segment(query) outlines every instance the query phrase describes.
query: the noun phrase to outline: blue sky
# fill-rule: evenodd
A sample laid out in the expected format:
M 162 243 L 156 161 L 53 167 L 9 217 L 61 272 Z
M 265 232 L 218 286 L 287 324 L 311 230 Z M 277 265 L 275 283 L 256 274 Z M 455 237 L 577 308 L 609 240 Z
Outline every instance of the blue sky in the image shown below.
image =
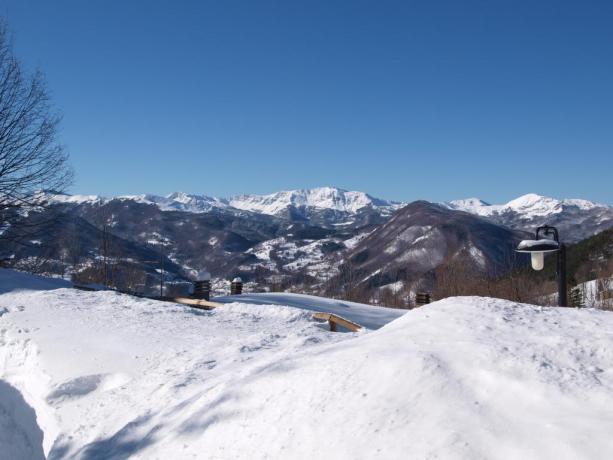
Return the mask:
M 580 197 L 613 204 L 613 2 L 569 1 L 300 1 L 132 1 L 2 0 L 0 10 L 13 31 L 16 52 L 27 66 L 44 70 L 56 105 L 63 114 L 62 141 L 68 146 L 78 178 L 71 192 L 109 195 L 181 191 L 222 196 L 329 185 L 366 191 L 382 198 L 445 200 L 474 196 L 499 203 L 529 192 L 559 197 Z

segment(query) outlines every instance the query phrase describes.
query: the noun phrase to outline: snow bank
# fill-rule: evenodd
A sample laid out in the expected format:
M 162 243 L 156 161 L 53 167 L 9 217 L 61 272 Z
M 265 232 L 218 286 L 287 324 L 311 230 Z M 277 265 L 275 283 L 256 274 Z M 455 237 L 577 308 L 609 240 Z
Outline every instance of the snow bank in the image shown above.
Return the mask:
M 4 269 L 0 268 L 0 294 L 13 291 L 30 290 L 50 290 L 71 287 L 73 284 L 65 280 L 33 275 L 9 269 Z
M 25 416 L 0 411 L 2 427 L 14 422 L 34 446 L 42 444 L 35 426 L 43 430 L 42 450 L 52 458 L 115 458 L 292 459 L 433 458 L 456 459 L 610 459 L 613 445 L 613 314 L 601 311 L 537 307 L 484 298 L 453 298 L 411 311 L 376 331 L 335 335 L 311 320 L 311 312 L 288 307 L 229 304 L 211 312 L 105 292 L 84 292 L 67 289 L 47 291 L 10 291 L 0 295 L 1 350 L 13 350 L 0 357 L 0 378 L 19 393 L 0 401 L 24 399 L 13 408 Z M 36 426 L 31 420 L 26 405 L 36 410 Z M 1 444 L 10 442 L 0 434 Z

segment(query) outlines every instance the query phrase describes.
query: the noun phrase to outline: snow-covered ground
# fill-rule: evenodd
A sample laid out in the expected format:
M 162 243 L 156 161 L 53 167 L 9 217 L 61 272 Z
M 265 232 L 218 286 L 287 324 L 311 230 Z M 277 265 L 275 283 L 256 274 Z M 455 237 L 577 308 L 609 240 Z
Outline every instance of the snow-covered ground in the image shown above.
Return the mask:
M 213 301 L 224 303 L 238 302 L 259 305 L 274 305 L 289 306 L 315 312 L 322 312 L 333 313 L 370 329 L 377 329 L 407 313 L 407 310 L 379 307 L 341 300 L 301 294 L 287 293 L 251 293 L 238 296 L 227 296 L 215 297 Z
M 63 287 L 58 283 L 0 269 L 0 458 L 8 458 L 153 459 L 195 458 L 212 459 L 409 459 L 611 459 L 613 442 L 613 314 L 599 310 L 546 308 L 484 298 L 451 298 L 409 312 L 377 330 L 343 334 L 332 333 L 311 319 L 312 312 L 290 307 L 233 303 L 209 312 L 107 292 L 83 292 Z

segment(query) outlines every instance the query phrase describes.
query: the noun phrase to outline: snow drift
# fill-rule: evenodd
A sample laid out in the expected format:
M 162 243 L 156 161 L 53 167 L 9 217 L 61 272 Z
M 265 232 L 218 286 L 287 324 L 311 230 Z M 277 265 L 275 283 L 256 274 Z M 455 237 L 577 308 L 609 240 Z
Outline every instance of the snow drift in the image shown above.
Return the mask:
M 208 459 L 325 458 L 576 459 L 609 459 L 613 448 L 613 314 L 601 311 L 545 308 L 485 298 L 451 298 L 410 312 L 374 332 L 333 334 L 311 319 L 312 313 L 295 308 L 234 303 L 210 312 L 104 292 L 82 292 L 62 288 L 42 291 L 5 289 L 0 296 L 0 379 L 10 395 L 0 392 L 0 426 L 9 430 L 0 437 L 0 453 L 11 443 L 13 458 L 33 458 L 31 451 L 52 458 L 204 458 Z

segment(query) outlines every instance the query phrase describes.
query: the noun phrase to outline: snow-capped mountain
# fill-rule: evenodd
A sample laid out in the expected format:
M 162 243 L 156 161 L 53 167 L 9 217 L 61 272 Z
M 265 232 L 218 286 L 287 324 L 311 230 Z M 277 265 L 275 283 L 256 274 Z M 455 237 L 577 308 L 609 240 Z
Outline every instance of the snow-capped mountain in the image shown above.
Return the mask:
M 547 224 L 557 226 L 564 240 L 573 242 L 578 241 L 613 226 L 613 207 L 580 199 L 565 199 L 561 200 L 535 194 L 526 194 L 504 204 L 490 204 L 477 198 L 472 198 L 447 202 L 441 204 L 449 209 L 462 211 L 481 216 L 495 223 L 519 230 L 533 230 L 540 225 Z
M 373 286 L 379 286 L 394 282 L 400 278 L 410 282 L 423 280 L 426 274 L 440 265 L 459 258 L 466 264 L 473 264 L 477 270 L 504 271 L 513 257 L 513 249 L 525 234 L 501 226 L 467 213 L 459 212 L 425 201 L 416 201 L 403 208 L 384 224 L 378 227 L 352 249 L 345 259 L 350 261 L 357 278 Z
M 110 256 L 121 256 L 148 273 L 147 283 L 158 286 L 156 279 L 161 246 L 167 258 L 164 263 L 165 271 L 178 279 L 185 278 L 190 270 L 206 269 L 219 278 L 239 276 L 259 283 L 271 276 L 280 277 L 289 286 L 332 282 L 344 260 L 352 260 L 352 271 L 371 287 L 394 283 L 399 275 L 419 282 L 441 264 L 456 257 L 466 257 L 484 270 L 494 266 L 499 272 L 509 259 L 508 253 L 520 236 L 528 236 L 538 225 L 549 224 L 557 227 L 563 240 L 569 242 L 579 241 L 613 226 L 613 208 L 583 200 L 561 200 L 529 194 L 502 205 L 493 205 L 476 198 L 443 203 L 415 202 L 407 205 L 375 198 L 365 193 L 326 187 L 314 189 L 280 192 L 268 195 L 244 195 L 228 199 L 174 192 L 169 196 L 139 195 L 108 198 L 86 195 L 51 195 L 66 217 L 29 246 L 5 246 L 0 257 L 25 263 L 36 258 L 41 248 L 46 248 L 45 260 L 56 260 L 55 265 L 69 264 L 90 267 L 99 258 L 101 229 L 105 228 L 112 233 Z
M 322 187 L 318 188 L 284 191 L 266 195 L 242 195 L 229 198 L 221 198 L 178 192 L 165 196 L 160 196 L 149 194 L 120 196 L 115 198 L 105 198 L 94 195 L 50 195 L 53 201 L 66 204 L 107 203 L 112 200 L 131 201 L 155 205 L 162 211 L 180 211 L 192 213 L 207 213 L 213 211 L 223 211 L 235 215 L 247 212 L 280 217 L 292 221 L 308 222 L 330 228 L 337 226 L 359 226 L 381 223 L 396 210 L 402 207 L 404 203 L 389 201 L 373 197 L 363 192 L 349 191 L 334 187 Z
M 221 198 L 211 197 L 204 195 L 199 195 L 189 194 L 182 192 L 176 192 L 164 197 L 153 195 L 125 196 L 118 199 L 126 200 L 135 200 L 144 203 L 156 204 L 162 211 L 181 211 L 193 213 L 200 213 L 209 212 L 215 209 L 227 209 L 228 205 L 227 200 Z
M 379 225 L 385 223 L 390 216 L 408 203 L 379 199 L 360 191 L 349 191 L 334 187 L 317 188 L 283 191 L 266 195 L 241 195 L 228 198 L 222 198 L 178 192 L 165 196 L 146 194 L 105 198 L 94 195 L 52 195 L 51 199 L 59 203 L 76 205 L 108 203 L 113 200 L 128 201 L 154 205 L 162 211 L 178 211 L 198 214 L 216 212 L 234 215 L 246 215 L 255 214 L 273 216 L 291 222 L 300 222 L 327 228 L 359 228 L 368 225 Z M 526 194 L 504 204 L 491 204 L 478 198 L 471 198 L 441 203 L 447 209 L 466 212 L 485 218 L 491 222 L 517 230 L 532 231 L 539 225 L 547 224 L 557 226 L 564 240 L 571 242 L 578 241 L 613 226 L 613 207 L 581 199 L 559 199 L 533 194 Z
M 280 214 L 290 207 L 329 210 L 346 213 L 357 213 L 364 208 L 380 209 L 386 211 L 392 211 L 401 207 L 402 203 L 393 202 L 375 198 L 363 192 L 355 191 L 348 191 L 333 187 L 322 187 L 320 188 L 283 191 L 267 195 L 245 195 L 234 197 L 229 200 L 230 205 L 236 208 L 265 214 L 274 215 Z
M 460 210 L 483 216 L 489 216 L 510 211 L 520 214 L 526 218 L 541 216 L 548 216 L 563 212 L 566 207 L 575 207 L 581 210 L 586 211 L 601 208 L 605 208 L 612 209 L 608 206 L 581 199 L 566 199 L 562 200 L 531 193 L 519 197 L 506 203 L 501 205 L 492 205 L 478 198 L 471 198 L 460 200 L 454 200 L 445 204 L 451 209 Z

